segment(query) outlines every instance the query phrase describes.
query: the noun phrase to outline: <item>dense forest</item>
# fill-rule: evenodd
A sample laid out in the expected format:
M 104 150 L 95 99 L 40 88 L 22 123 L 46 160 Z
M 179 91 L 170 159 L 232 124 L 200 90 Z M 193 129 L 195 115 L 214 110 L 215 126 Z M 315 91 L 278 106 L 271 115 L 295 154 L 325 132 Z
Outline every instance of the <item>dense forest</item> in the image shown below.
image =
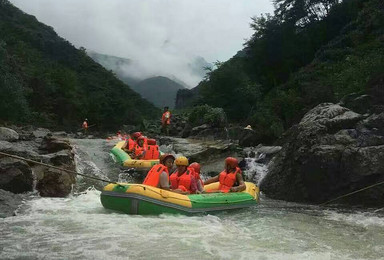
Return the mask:
M 83 48 L 77 49 L 64 39 L 58 36 L 52 28 L 37 21 L 35 17 L 24 13 L 6 0 L 0 0 L 0 121 L 17 124 L 26 123 L 54 128 L 75 129 L 79 127 L 84 119 L 88 117 L 90 124 L 96 124 L 95 128 L 106 129 L 114 129 L 124 124 L 136 124 L 141 122 L 143 118 L 152 118 L 160 115 L 160 110 L 144 99 L 115 77 L 113 73 L 92 60 Z
M 274 140 L 293 124 L 297 122 L 309 109 L 322 102 L 337 102 L 344 96 L 353 92 L 364 93 L 368 81 L 376 76 L 384 73 L 384 0 L 274 0 L 275 10 L 274 15 L 265 15 L 253 18 L 251 25 L 255 33 L 245 44 L 244 48 L 228 61 L 216 63 L 216 69 L 209 71 L 206 78 L 192 91 L 184 90 L 178 93 L 176 104 L 178 108 L 206 104 L 224 109 L 230 121 L 245 124 L 250 124 L 262 135 L 264 140 Z

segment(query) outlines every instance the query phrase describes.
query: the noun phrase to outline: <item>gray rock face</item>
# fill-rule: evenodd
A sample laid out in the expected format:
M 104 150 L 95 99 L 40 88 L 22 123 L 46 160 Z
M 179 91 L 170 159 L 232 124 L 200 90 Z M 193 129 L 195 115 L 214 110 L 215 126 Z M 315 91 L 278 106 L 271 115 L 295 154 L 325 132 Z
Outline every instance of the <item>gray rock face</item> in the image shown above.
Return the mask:
M 169 145 L 173 146 L 170 149 L 177 153 L 187 157 L 191 162 L 196 161 L 203 164 L 209 161 L 231 154 L 235 149 L 235 145 L 227 141 L 204 141 L 196 139 L 186 139 L 170 137 L 164 137 L 159 140 L 162 145 Z M 160 148 L 164 151 L 165 149 Z
M 307 113 L 298 125 L 291 128 L 282 139 L 283 148 L 272 160 L 269 166 L 269 172 L 260 185 L 261 190 L 269 197 L 286 200 L 317 203 L 326 201 L 371 184 L 384 180 L 384 156 L 383 115 L 372 115 L 366 118 L 346 108 L 335 104 L 325 103 L 319 105 Z M 384 189 L 371 189 L 343 201 L 348 203 L 368 205 L 384 205 Z
M 15 193 L 21 193 L 29 191 L 32 191 L 33 187 L 33 177 L 31 169 L 27 163 L 15 159 L 9 158 L 0 158 L 0 189 L 1 189 Z
M 28 191 L 32 191 L 33 187 L 33 181 L 36 180 L 36 188 L 42 196 L 61 197 L 66 196 L 71 192 L 72 186 L 75 182 L 75 174 L 53 170 L 44 166 L 36 165 L 29 166 L 27 163 L 6 157 L 0 159 L 0 189 L 8 190 L 14 193 L 22 193 Z M 23 133 L 26 138 L 15 142 L 0 141 L 0 151 L 10 154 L 37 161 L 51 165 L 75 171 L 74 156 L 72 152 L 72 148 L 68 141 L 52 137 L 50 130 L 39 128 L 37 130 L 25 131 Z
M 75 177 L 73 174 L 62 171 L 57 170 L 48 168 L 45 168 L 43 172 L 43 177 L 36 183 L 36 188 L 39 192 L 40 196 L 45 197 L 64 197 L 71 193 L 72 186 L 75 182 Z
M 35 138 L 43 138 L 52 133 L 51 132 L 51 131 L 47 129 L 43 128 L 39 128 L 35 130 L 32 133 Z
M 19 134 L 15 131 L 9 128 L 4 127 L 0 127 L 0 140 L 4 141 L 8 141 L 10 142 L 15 141 L 19 139 Z
M 50 137 L 46 137 L 48 138 L 44 138 L 40 147 L 38 148 L 41 150 L 46 151 L 50 153 L 54 153 L 63 150 L 70 150 L 71 148 L 70 143 L 67 141 L 54 138 Z

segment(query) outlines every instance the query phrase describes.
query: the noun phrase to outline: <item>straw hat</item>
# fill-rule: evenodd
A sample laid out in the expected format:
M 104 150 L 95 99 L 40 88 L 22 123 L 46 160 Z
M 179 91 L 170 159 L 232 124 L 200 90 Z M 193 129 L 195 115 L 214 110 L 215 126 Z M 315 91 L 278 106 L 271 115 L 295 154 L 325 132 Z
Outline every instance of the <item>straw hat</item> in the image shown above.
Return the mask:
M 252 130 L 252 129 L 251 125 L 247 125 L 244 129 L 251 130 Z

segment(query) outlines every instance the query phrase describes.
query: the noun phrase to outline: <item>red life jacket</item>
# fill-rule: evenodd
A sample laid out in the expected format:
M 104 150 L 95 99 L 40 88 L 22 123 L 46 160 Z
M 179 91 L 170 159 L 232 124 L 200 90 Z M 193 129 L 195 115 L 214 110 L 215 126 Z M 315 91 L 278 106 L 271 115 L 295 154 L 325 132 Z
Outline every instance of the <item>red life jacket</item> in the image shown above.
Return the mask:
M 143 158 L 138 158 L 138 157 L 142 155 L 144 151 L 147 151 L 147 143 L 145 138 L 144 141 L 142 148 L 141 146 L 139 146 L 136 142 L 134 150 L 135 154 L 135 155 L 136 158 L 141 159 L 145 159 L 142 157 Z
M 169 125 L 170 123 L 171 114 L 170 111 L 167 111 L 163 113 L 162 118 L 162 124 L 166 124 Z
M 237 166 L 235 172 L 227 173 L 226 170 L 222 171 L 219 175 L 219 187 L 218 189 L 224 192 L 229 192 L 231 187 L 235 184 L 237 179 L 236 177 L 237 173 L 241 173 L 240 167 L 239 169 Z
M 84 129 L 88 129 L 88 125 L 87 121 L 84 121 L 82 125 L 83 130 Z
M 188 169 L 184 172 L 180 177 L 178 171 L 174 172 L 170 177 L 171 188 L 174 189 L 182 189 L 180 190 L 191 192 L 191 178 L 193 177 L 193 173 Z
M 160 174 L 163 172 L 166 172 L 167 174 L 168 182 L 169 180 L 169 175 L 168 168 L 162 164 L 155 164 L 148 173 L 143 183 L 143 184 L 155 187 L 158 187 L 160 178 Z
M 127 144 L 126 148 L 130 151 L 134 149 L 133 148 L 135 147 L 135 141 L 133 139 L 129 138 L 126 140 Z
M 144 160 L 148 160 L 159 159 L 159 154 L 160 156 L 159 150 L 159 146 L 157 145 L 148 145 L 148 148 L 146 153 L 144 157 Z

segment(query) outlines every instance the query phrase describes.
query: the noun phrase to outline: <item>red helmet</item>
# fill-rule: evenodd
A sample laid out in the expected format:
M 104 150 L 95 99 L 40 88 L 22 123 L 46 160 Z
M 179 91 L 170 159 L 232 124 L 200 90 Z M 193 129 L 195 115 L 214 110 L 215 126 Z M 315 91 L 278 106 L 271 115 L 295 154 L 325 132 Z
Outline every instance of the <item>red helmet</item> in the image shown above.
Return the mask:
M 194 169 L 197 173 L 201 173 L 200 172 L 201 167 L 199 163 L 195 162 L 189 165 L 189 166 Z
M 160 163 L 163 164 L 166 159 L 169 158 L 173 158 L 171 159 L 175 160 L 175 157 L 171 154 L 162 154 L 159 158 Z
M 238 165 L 238 160 L 236 158 L 232 157 L 227 157 L 225 160 L 225 164 L 231 166 L 233 168 L 237 167 Z
M 138 139 L 136 138 L 138 138 L 143 135 L 142 134 L 141 132 L 136 132 L 131 135 L 132 137 L 132 138 Z
M 145 141 L 146 137 L 145 139 L 145 136 L 141 136 L 143 135 L 139 136 L 137 139 L 137 143 L 138 142 L 141 140 Z

